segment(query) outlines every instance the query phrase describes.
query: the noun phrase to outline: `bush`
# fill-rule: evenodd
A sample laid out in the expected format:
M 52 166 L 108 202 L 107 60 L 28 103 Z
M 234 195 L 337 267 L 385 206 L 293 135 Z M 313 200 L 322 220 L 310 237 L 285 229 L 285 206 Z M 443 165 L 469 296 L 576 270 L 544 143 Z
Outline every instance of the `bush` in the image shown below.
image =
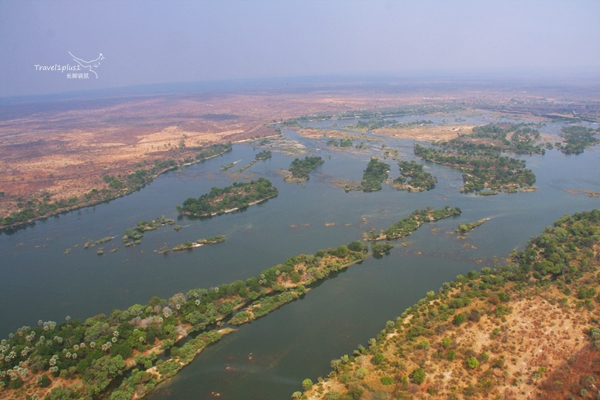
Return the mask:
M 414 383 L 419 385 L 423 383 L 425 380 L 427 375 L 423 369 L 419 368 L 418 368 L 411 373 L 411 378 Z
M 376 353 L 373 358 L 373 364 L 377 365 L 381 364 L 384 360 L 385 359 L 383 354 L 381 353 Z
M 380 379 L 380 380 L 382 384 L 388 386 L 393 384 L 393 380 L 392 378 L 388 376 L 385 376 Z
M 325 395 L 324 400 L 337 400 L 341 399 L 341 393 L 334 391 L 332 392 L 330 392 Z
M 307 378 L 308 379 L 303 380 L 302 383 L 302 387 L 304 391 L 308 391 L 313 385 L 313 381 L 312 380 Z
M 12 389 L 18 389 L 22 387 L 23 385 L 23 381 L 19 378 L 18 378 L 14 380 L 11 379 L 9 382 L 9 387 Z
M 49 379 L 47 375 L 43 374 L 42 374 L 39 379 L 38 383 L 40 387 L 45 388 L 50 386 L 52 381 Z
M 470 369 L 474 369 L 478 367 L 480 364 L 478 360 L 474 357 L 470 357 L 466 359 L 466 362 L 468 366 Z
M 466 317 L 462 313 L 454 316 L 453 320 L 453 324 L 456 326 L 459 326 L 465 322 L 466 322 Z
M 452 349 L 447 352 L 447 360 L 449 361 L 453 361 L 455 358 L 456 354 L 455 350 L 452 350 Z

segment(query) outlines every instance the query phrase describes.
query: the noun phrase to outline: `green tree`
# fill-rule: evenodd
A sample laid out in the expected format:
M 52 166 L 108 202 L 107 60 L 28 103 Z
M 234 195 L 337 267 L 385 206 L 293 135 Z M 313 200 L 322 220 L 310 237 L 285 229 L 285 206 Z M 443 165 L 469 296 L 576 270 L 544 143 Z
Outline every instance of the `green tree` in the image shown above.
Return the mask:
M 304 391 L 308 391 L 313 385 L 313 381 L 310 379 L 308 378 L 302 381 L 302 387 Z
M 411 374 L 411 378 L 414 383 L 419 385 L 423 383 L 425 380 L 427 375 L 425 371 L 420 368 L 416 368 Z
M 468 366 L 470 369 L 474 369 L 478 367 L 480 364 L 478 360 L 474 357 L 470 357 L 466 359 L 466 362 Z
M 459 326 L 465 322 L 466 322 L 466 318 L 464 314 L 460 313 L 460 314 L 455 315 L 453 319 L 453 323 L 455 326 Z

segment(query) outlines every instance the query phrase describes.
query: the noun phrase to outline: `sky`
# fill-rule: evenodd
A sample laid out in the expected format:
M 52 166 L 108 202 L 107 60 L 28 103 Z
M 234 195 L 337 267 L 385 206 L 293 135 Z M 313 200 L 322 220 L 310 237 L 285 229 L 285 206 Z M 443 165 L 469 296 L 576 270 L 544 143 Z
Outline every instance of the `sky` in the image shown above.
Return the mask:
M 600 71 L 600 1 L 567 0 L 499 0 L 311 1 L 307 0 L 199 1 L 102 0 L 48 1 L 0 0 L 0 97 L 44 94 L 69 91 L 113 88 L 147 84 L 303 76 L 410 75 L 425 71 L 443 73 L 482 71 L 556 71 L 567 74 L 582 71 Z M 68 72 L 41 70 L 40 66 L 78 66 L 70 53 L 82 62 L 104 57 L 93 70 L 98 76 L 81 66 L 74 79 L 67 76 Z M 80 78 L 79 73 L 88 73 L 88 79 Z

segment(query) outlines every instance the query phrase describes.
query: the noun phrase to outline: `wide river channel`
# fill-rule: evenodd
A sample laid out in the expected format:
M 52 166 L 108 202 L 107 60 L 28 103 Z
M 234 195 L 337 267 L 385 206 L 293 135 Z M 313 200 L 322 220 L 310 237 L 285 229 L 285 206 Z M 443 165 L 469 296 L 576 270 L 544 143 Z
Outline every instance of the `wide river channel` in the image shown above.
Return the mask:
M 306 377 L 315 381 L 330 372 L 330 361 L 348 353 L 378 334 L 388 320 L 394 319 L 408 307 L 455 276 L 493 264 L 494 257 L 502 259 L 564 214 L 600 207 L 600 199 L 564 190 L 600 190 L 600 151 L 592 148 L 577 156 L 566 156 L 554 149 L 544 155 L 521 156 L 537 176 L 538 192 L 480 196 L 460 194 L 461 172 L 430 163 L 425 166 L 438 180 L 435 190 L 419 193 L 402 192 L 384 185 L 383 190 L 374 193 L 348 192 L 330 182 L 337 180 L 360 180 L 369 158 L 380 154 L 381 143 L 399 150 L 402 160 L 416 159 L 412 151 L 413 141 L 376 137 L 377 141 L 368 142 L 372 150 L 346 151 L 328 149 L 324 140 L 307 140 L 285 130 L 284 135 L 304 145 L 308 153 L 322 156 L 326 162 L 311 173 L 311 179 L 304 184 L 286 184 L 276 170 L 287 169 L 292 159 L 275 150 L 270 160 L 260 161 L 242 173 L 231 172 L 250 162 L 261 149 L 248 145 L 234 145 L 233 151 L 208 161 L 163 174 L 141 190 L 119 199 L 37 222 L 34 226 L 0 234 L 0 338 L 24 325 L 35 325 L 39 319 L 61 321 L 67 316 L 81 319 L 146 302 L 153 296 L 166 297 L 195 288 L 208 288 L 253 276 L 291 256 L 345 244 L 358 239 L 370 228 L 383 229 L 417 209 L 459 206 L 463 215 L 425 225 L 408 238 L 408 247 L 396 242 L 391 254 L 380 259 L 369 258 L 323 282 L 300 299 L 234 332 L 203 352 L 176 376 L 153 393 L 151 399 L 208 399 L 219 393 L 221 399 L 288 399 Z M 178 219 L 175 207 L 189 197 L 197 197 L 216 187 L 259 177 L 269 178 L 279 190 L 278 197 L 243 211 L 202 220 L 180 219 L 181 230 L 177 233 L 170 226 L 146 233 L 141 245 L 124 249 L 120 239 L 126 229 L 158 216 Z M 171 247 L 186 241 L 223 234 L 228 239 L 223 243 L 160 256 L 154 251 L 167 244 Z M 492 219 L 461 240 L 449 233 L 459 225 L 488 217 Z M 83 246 L 84 242 L 114 236 L 113 240 L 86 251 Z M 401 122 L 424 119 L 443 124 L 442 117 L 416 116 L 395 119 Z M 561 124 L 550 123 L 541 128 L 543 134 L 558 134 Z M 491 116 L 465 117 L 468 123 L 484 124 L 492 121 Z M 397 163 L 388 157 L 392 179 L 399 175 Z M 220 166 L 239 160 L 234 168 L 221 172 Z M 329 121 L 312 125 L 324 128 L 334 123 Z M 103 257 L 95 254 L 99 246 L 104 249 Z M 357 123 L 347 119 L 343 124 Z

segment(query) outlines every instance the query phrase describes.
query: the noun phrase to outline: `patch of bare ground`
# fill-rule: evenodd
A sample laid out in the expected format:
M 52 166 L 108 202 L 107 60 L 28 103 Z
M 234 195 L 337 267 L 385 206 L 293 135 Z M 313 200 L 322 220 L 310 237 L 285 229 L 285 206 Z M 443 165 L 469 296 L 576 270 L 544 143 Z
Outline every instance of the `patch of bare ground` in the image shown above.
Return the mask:
M 396 137 L 406 139 L 413 139 L 421 141 L 427 141 L 448 140 L 453 139 L 465 134 L 470 134 L 474 126 L 472 125 L 438 125 L 436 126 L 404 128 L 383 128 L 374 130 L 373 133 Z

